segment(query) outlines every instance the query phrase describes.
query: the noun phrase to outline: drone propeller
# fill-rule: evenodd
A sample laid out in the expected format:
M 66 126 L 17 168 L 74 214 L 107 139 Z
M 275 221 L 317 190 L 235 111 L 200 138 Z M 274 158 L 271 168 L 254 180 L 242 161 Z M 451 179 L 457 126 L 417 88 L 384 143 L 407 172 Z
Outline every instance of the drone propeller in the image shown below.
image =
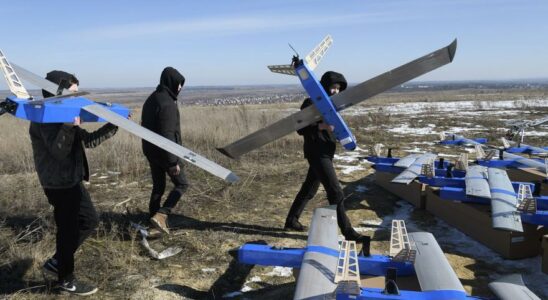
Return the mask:
M 0 102 L 0 116 L 6 113 L 7 112 L 11 113 L 15 111 L 17 106 L 16 105 L 16 104 L 12 102 L 2 101 L 4 102 Z

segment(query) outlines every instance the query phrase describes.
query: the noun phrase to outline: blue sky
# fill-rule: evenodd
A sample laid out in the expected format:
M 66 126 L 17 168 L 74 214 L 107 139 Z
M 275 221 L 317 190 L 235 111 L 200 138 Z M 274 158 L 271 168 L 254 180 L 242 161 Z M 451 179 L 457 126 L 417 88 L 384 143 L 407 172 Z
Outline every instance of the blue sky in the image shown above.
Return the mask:
M 40 75 L 56 68 L 76 73 L 83 87 L 154 87 L 164 66 L 173 66 L 186 76 L 188 85 L 298 84 L 297 78 L 268 72 L 266 65 L 289 63 L 292 54 L 288 41 L 304 56 L 327 34 L 331 34 L 335 42 L 316 71 L 320 74 L 328 69 L 342 72 L 350 82 L 361 82 L 448 44 L 454 39 L 458 39 L 457 55 L 453 63 L 419 78 L 419 80 L 483 80 L 548 78 L 548 0 L 432 0 L 288 1 L 284 0 L 268 1 L 245 0 L 235 1 L 124 1 L 46 1 L 32 0 L 2 2 L 1 48 L 10 60 Z M 0 89 L 6 89 L 2 81 Z

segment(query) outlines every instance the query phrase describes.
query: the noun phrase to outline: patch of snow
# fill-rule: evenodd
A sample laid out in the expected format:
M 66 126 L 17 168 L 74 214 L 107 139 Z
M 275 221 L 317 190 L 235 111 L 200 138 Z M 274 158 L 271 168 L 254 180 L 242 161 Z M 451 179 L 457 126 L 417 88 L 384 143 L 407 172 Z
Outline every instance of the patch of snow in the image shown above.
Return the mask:
M 381 219 L 376 219 L 372 220 L 365 220 L 360 222 L 360 224 L 369 225 L 373 225 L 377 226 L 381 225 L 383 220 Z
M 350 162 L 358 160 L 358 158 L 353 156 L 343 156 L 335 154 L 334 157 L 335 160 L 340 160 L 346 162 Z
M 345 165 L 337 165 L 337 167 L 342 168 L 341 172 L 347 175 L 353 172 L 360 170 L 365 170 L 365 168 L 361 166 Z
M 97 178 L 100 179 L 105 179 L 109 177 L 105 175 L 104 175 Z
M 242 292 L 238 291 L 234 291 L 236 292 L 231 292 L 227 293 L 222 296 L 224 298 L 231 298 L 236 297 L 242 295 Z
M 445 154 L 442 153 L 438 154 L 438 156 L 443 157 L 459 157 L 459 155 L 449 154 Z
M 525 139 L 528 136 L 548 136 L 548 132 L 544 131 L 546 132 L 534 131 L 526 131 L 525 134 Z
M 408 124 L 402 124 L 398 127 L 387 129 L 388 132 L 404 134 L 415 135 L 424 135 L 433 134 L 438 133 L 432 129 L 434 128 L 429 126 L 428 127 L 416 128 L 410 128 Z
M 487 131 L 488 129 L 484 127 L 478 128 L 473 128 L 455 127 L 451 127 L 444 131 L 454 133 L 456 133 L 474 131 Z
M 382 219 L 371 219 L 369 220 L 364 220 L 360 222 L 360 226 L 358 227 L 354 227 L 355 230 L 360 233 L 371 231 L 376 231 L 380 229 L 378 228 L 381 228 L 383 221 Z
M 425 153 L 425 151 L 417 147 L 416 147 L 412 149 L 403 150 L 404 152 L 413 153 Z
M 284 277 L 288 277 L 292 276 L 292 268 L 289 267 L 285 267 L 277 266 L 273 268 L 273 270 L 263 275 L 269 276 Z
M 239 296 L 241 296 L 243 293 L 248 292 L 253 290 L 253 288 L 247 285 L 248 283 L 255 282 L 262 282 L 261 278 L 258 276 L 254 276 L 245 282 L 240 290 L 241 291 L 236 291 L 224 294 L 223 297 L 224 298 L 231 298 Z
M 419 142 L 415 141 L 416 142 L 412 142 L 408 144 L 417 145 L 427 145 L 432 146 L 437 144 L 434 142 L 423 141 Z
M 202 268 L 201 271 L 205 273 L 211 273 L 216 271 L 216 268 Z
M 248 281 L 251 282 L 260 282 L 262 281 L 260 277 L 258 276 L 254 276 Z
M 358 192 L 362 193 L 367 191 L 369 190 L 366 186 L 362 185 L 358 185 L 357 187 L 356 185 L 355 191 Z
M 254 290 L 250 287 L 246 285 L 244 285 L 241 290 L 241 292 L 246 292 Z
M 107 171 L 108 174 L 113 175 L 119 175 L 122 173 L 118 171 Z
M 420 114 L 424 117 L 429 114 L 432 115 L 438 115 L 441 113 L 450 113 L 458 115 L 480 116 L 491 115 L 502 115 L 515 116 L 517 113 L 522 114 L 544 108 L 548 106 L 548 101 L 545 99 L 533 99 L 531 100 L 513 100 L 491 101 L 451 101 L 429 102 L 420 102 L 398 103 L 382 106 L 362 106 L 352 107 L 344 111 L 342 115 L 362 115 L 370 113 L 377 114 L 404 115 L 416 115 Z

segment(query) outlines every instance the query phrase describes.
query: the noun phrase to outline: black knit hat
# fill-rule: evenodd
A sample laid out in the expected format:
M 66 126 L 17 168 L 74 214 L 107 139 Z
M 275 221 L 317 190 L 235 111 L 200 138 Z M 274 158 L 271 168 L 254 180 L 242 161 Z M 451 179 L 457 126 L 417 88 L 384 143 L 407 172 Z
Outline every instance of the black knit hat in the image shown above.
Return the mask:
M 62 71 L 56 70 L 50 72 L 46 74 L 46 79 L 58 85 L 59 86 L 59 90 L 68 89 L 72 84 L 76 84 L 79 85 L 79 81 L 75 76 L 75 75 Z M 43 90 L 42 91 L 43 97 L 45 98 L 55 96 L 47 91 Z

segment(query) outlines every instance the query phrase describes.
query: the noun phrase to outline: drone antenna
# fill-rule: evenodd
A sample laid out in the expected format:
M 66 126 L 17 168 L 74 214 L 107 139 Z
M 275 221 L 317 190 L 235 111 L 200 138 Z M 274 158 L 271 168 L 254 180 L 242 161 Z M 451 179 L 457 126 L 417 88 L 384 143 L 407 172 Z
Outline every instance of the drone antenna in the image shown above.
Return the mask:
M 298 53 L 290 43 L 288 43 L 289 47 L 295 52 L 297 58 L 298 56 L 299 58 L 299 54 Z

